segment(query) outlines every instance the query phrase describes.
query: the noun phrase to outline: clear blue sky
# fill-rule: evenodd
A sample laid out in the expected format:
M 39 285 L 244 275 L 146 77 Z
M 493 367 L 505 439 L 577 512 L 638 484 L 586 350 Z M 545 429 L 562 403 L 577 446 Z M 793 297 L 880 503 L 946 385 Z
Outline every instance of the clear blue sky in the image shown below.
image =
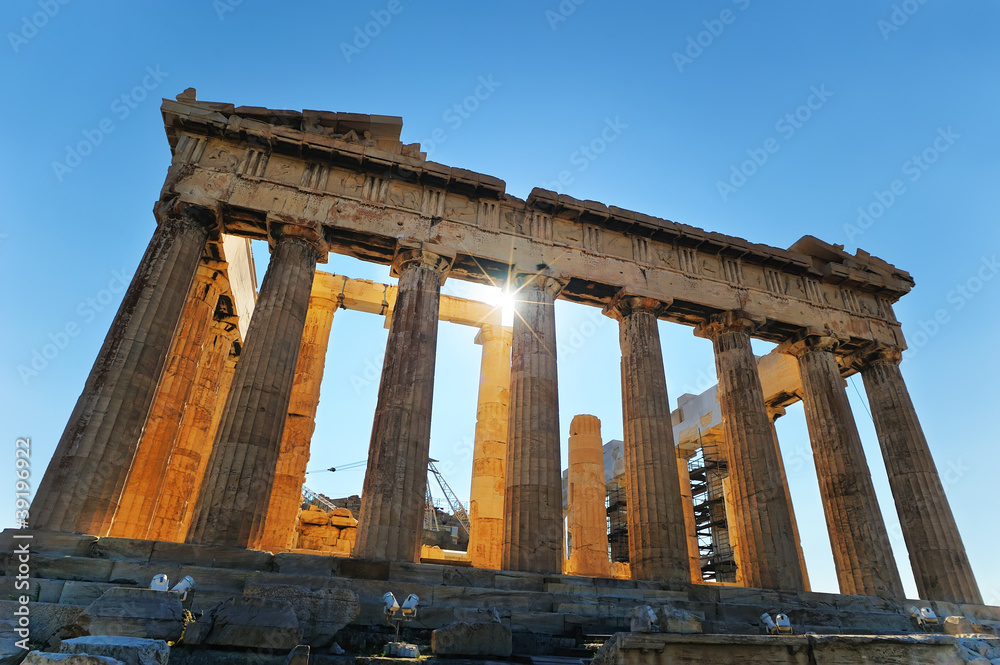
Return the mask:
M 0 108 L 0 266 L 3 288 L 1 444 L 10 460 L 0 479 L 12 507 L 0 509 L 3 525 L 12 524 L 13 448 L 17 436 L 32 437 L 34 482 L 38 483 L 122 296 L 116 274 L 131 275 L 154 229 L 151 211 L 170 161 L 158 101 L 195 86 L 200 99 L 290 109 L 317 109 L 403 116 L 403 140 L 434 145 L 431 159 L 501 177 L 511 194 L 525 198 L 533 186 L 556 186 L 574 197 L 596 200 L 780 247 L 806 234 L 868 251 L 912 272 L 918 286 L 895 307 L 915 351 L 903 367 L 985 597 L 1000 605 L 996 484 L 1000 454 L 994 425 L 1000 363 L 991 345 L 1000 322 L 1000 284 L 993 261 L 1000 252 L 997 115 L 1000 6 L 986 0 L 917 2 L 866 2 L 770 4 L 751 0 L 679 3 L 537 2 L 474 3 L 377 0 L 355 4 L 200 1 L 149 3 L 8 0 L 0 12 L 0 59 L 7 100 Z M 386 333 L 376 316 L 341 311 L 335 320 L 311 466 L 317 468 L 362 460 L 366 454 Z M 616 326 L 581 306 L 559 303 L 560 401 L 564 439 L 573 414 L 593 413 L 602 419 L 605 439 L 622 437 Z M 432 447 L 459 496 L 467 497 L 479 359 L 471 330 L 441 324 Z M 837 590 L 801 405 L 777 423 L 814 589 Z M 710 344 L 680 326 L 661 324 L 670 395 L 703 388 L 714 370 Z M 897 524 L 873 427 L 854 383 L 848 389 L 890 530 Z M 70 323 L 77 334 L 34 376 L 24 379 L 17 369 Z M 362 472 L 310 475 L 308 485 L 334 496 L 360 492 Z M 387 270 L 334 256 L 325 270 L 386 281 Z M 592 159 L 581 152 L 611 122 L 616 139 Z M 893 541 L 908 592 L 915 593 L 902 540 Z M 77 162 L 66 151 L 83 140 L 96 145 Z M 478 90 L 482 98 L 469 113 L 453 110 Z M 747 164 L 745 181 L 732 172 L 755 154 L 761 165 Z M 356 34 L 381 18 L 367 42 Z M 859 224 L 859 206 L 873 213 Z

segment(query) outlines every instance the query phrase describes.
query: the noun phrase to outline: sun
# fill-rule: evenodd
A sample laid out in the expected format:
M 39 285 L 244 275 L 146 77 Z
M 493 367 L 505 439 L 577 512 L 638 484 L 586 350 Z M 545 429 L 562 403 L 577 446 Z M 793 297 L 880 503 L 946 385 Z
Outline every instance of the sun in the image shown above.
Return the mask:
M 489 304 L 500 309 L 502 326 L 510 326 L 513 324 L 514 312 L 514 293 L 498 287 L 494 287 L 488 297 L 483 299 Z

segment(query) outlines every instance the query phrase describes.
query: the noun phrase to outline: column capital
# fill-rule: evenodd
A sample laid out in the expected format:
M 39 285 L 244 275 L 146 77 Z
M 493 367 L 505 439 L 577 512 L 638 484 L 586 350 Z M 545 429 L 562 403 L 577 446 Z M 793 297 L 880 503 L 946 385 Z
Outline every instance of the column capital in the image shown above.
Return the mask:
M 196 274 L 196 280 L 207 284 L 211 283 L 221 292 L 228 291 L 230 283 L 227 274 L 228 265 L 226 262 L 204 256 L 198 267 Z
M 619 321 L 633 313 L 643 311 L 652 313 L 655 318 L 672 305 L 673 300 L 652 297 L 641 293 L 626 289 L 622 289 L 613 296 L 603 310 L 603 314 Z
M 881 344 L 872 344 L 844 358 L 845 365 L 859 371 L 863 371 L 869 367 L 878 364 L 886 364 L 899 365 L 902 360 L 902 350 L 897 347 Z
M 493 324 L 483 324 L 474 341 L 475 344 L 482 345 L 488 342 L 500 339 L 509 344 L 512 342 L 513 331 L 511 326 L 497 326 Z
M 217 311 L 213 321 L 213 329 L 216 334 L 227 338 L 232 342 L 240 342 L 240 333 L 238 323 L 238 317 Z
M 159 226 L 167 227 L 176 225 L 200 228 L 206 230 L 211 240 L 217 240 L 222 232 L 220 215 L 212 208 L 174 201 L 159 200 L 154 206 L 154 216 Z
M 588 414 L 578 414 L 572 420 L 570 426 L 570 436 L 585 435 L 593 435 L 600 436 L 601 432 L 601 422 L 598 417 Z
M 696 336 L 712 340 L 721 334 L 733 332 L 743 332 L 749 335 L 766 323 L 766 318 L 742 309 L 725 311 L 708 317 L 701 323 L 696 326 L 694 332 Z
M 442 284 L 453 264 L 454 257 L 425 246 L 421 243 L 413 243 L 405 241 L 399 241 L 391 265 L 391 275 L 398 278 L 404 270 L 412 266 L 424 267 L 438 272 L 441 276 Z
M 318 223 L 306 224 L 296 221 L 289 221 L 268 215 L 268 242 L 272 253 L 279 242 L 290 241 L 302 242 L 309 245 L 317 254 L 316 263 L 327 263 L 329 250 L 322 225 Z
M 568 285 L 568 279 L 542 273 L 534 273 L 516 272 L 511 275 L 511 281 L 517 292 L 529 286 L 533 286 L 546 291 L 554 298 L 558 297 L 559 293 Z
M 811 351 L 826 351 L 835 353 L 840 346 L 843 340 L 829 333 L 822 333 L 807 331 L 791 338 L 782 343 L 777 347 L 780 352 L 788 354 L 798 358 Z
M 772 424 L 779 418 L 786 415 L 786 409 L 782 406 L 774 406 L 769 404 L 765 404 L 768 418 Z

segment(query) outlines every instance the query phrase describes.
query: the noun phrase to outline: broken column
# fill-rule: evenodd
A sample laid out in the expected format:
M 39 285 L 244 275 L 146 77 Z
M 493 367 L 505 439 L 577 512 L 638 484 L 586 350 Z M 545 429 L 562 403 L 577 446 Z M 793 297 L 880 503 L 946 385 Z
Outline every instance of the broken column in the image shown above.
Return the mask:
M 422 539 L 428 464 L 440 293 L 443 276 L 450 267 L 452 259 L 418 247 L 400 246 L 393 261 L 393 271 L 399 278 L 397 297 L 392 316 L 380 383 L 361 502 L 358 531 L 353 556 L 369 559 L 418 562 Z
M 577 575 L 603 577 L 610 577 L 610 561 L 608 547 L 606 489 L 600 419 L 591 415 L 576 415 L 571 422 L 568 452 L 568 529 L 572 544 L 566 573 Z
M 688 459 L 693 454 L 677 446 L 677 463 L 680 491 L 684 515 L 685 533 L 687 537 L 687 547 L 691 581 L 702 581 L 702 577 L 699 548 L 691 482 L 688 465 Z
M 310 455 L 310 444 L 315 426 L 315 419 L 320 399 L 320 392 L 331 329 L 337 305 L 334 295 L 335 275 L 318 271 L 313 284 L 295 371 L 295 375 L 266 517 L 264 532 L 258 545 L 260 549 L 278 551 L 290 549 L 294 534 L 297 515 L 302 503 L 302 488 Z
M 474 567 L 500 570 L 502 557 L 505 483 L 512 332 L 510 328 L 485 324 L 476 338 L 476 343 L 483 346 L 470 495 L 470 533 L 468 551 L 469 560 Z
M 782 476 L 770 421 L 767 414 L 755 356 L 751 347 L 751 334 L 761 322 L 744 312 L 732 311 L 712 316 L 697 328 L 696 334 L 713 342 L 719 386 L 717 396 L 721 410 L 726 442 L 726 456 L 729 472 L 728 494 L 736 515 L 728 527 L 735 543 L 740 582 L 749 587 L 798 591 L 804 590 L 804 582 L 792 536 L 793 530 L 790 505 L 782 483 Z
M 165 471 L 163 485 L 151 513 L 146 539 L 173 542 L 183 542 L 188 529 L 214 442 L 234 373 L 238 353 L 239 331 L 234 317 L 218 316 L 213 322 L 211 341 L 203 349 L 190 401 L 184 411 L 175 445 Z
M 157 212 L 158 225 L 131 282 L 89 376 L 37 491 L 31 512 L 31 528 L 107 535 L 130 467 L 193 280 L 215 219 L 214 213 L 196 208 L 169 212 L 161 207 Z
M 620 294 L 609 303 L 606 313 L 618 319 L 621 353 L 622 395 L 630 569 L 634 579 L 655 580 L 678 585 L 690 581 L 690 569 L 684 512 L 678 480 L 677 460 L 657 321 L 658 313 L 668 304 L 649 298 Z
M 864 382 L 871 412 L 887 469 L 889 481 L 920 598 L 961 603 L 982 604 L 982 597 L 935 464 L 899 368 L 901 355 L 898 349 L 880 348 L 862 358 L 858 363 Z
M 818 335 L 806 335 L 785 345 L 783 349 L 797 357 L 803 388 L 803 400 L 840 590 L 844 594 L 876 596 L 891 599 L 904 598 L 903 589 L 858 432 L 835 355 L 839 342 L 834 338 Z
M 515 313 L 513 329 L 508 440 L 506 469 L 504 534 L 502 568 L 508 570 L 547 573 L 561 573 L 563 558 L 563 530 L 555 323 L 555 298 L 564 285 L 552 277 L 535 274 L 520 274 L 515 277 Z
M 238 363 L 186 542 L 247 548 L 257 543 L 262 532 L 293 383 L 295 368 L 317 261 L 327 253 L 321 230 L 290 225 L 272 230 L 274 248 L 247 333 L 247 340 Z
M 206 259 L 198 269 L 183 311 L 177 332 L 130 470 L 109 535 L 127 538 L 146 538 L 154 507 L 166 480 L 167 465 L 175 447 L 185 408 L 190 399 L 205 344 L 210 341 L 212 323 L 220 295 L 228 286 L 223 270 L 226 264 Z

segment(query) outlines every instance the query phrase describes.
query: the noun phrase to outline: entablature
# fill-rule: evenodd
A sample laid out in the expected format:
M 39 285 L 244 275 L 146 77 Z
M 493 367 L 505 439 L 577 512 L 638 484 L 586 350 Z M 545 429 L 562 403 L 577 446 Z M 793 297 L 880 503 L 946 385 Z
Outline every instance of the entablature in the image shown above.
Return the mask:
M 175 159 L 163 195 L 219 209 L 226 233 L 265 239 L 274 223 L 322 224 L 331 251 L 379 263 L 390 264 L 402 237 L 442 248 L 456 256 L 449 277 L 503 285 L 511 272 L 547 272 L 568 282 L 560 298 L 604 307 L 622 288 L 638 288 L 672 302 L 660 318 L 694 325 L 719 312 L 742 309 L 767 320 L 754 336 L 780 342 L 806 329 L 827 328 L 852 346 L 875 342 L 906 347 L 891 305 L 913 286 L 909 274 L 861 251 L 853 258 L 840 247 L 806 236 L 786 251 L 592 201 L 582 201 L 536 187 L 525 201 L 506 193 L 502 179 L 426 161 L 418 150 L 403 145 L 384 128 L 397 126 L 385 117 L 327 113 L 325 134 L 301 128 L 318 125 L 301 114 L 255 109 L 244 118 L 236 106 L 165 100 L 162 109 Z M 340 116 L 351 118 L 353 137 L 341 135 Z M 382 127 L 377 139 L 365 125 Z M 268 123 L 269 113 L 282 120 L 282 124 Z

